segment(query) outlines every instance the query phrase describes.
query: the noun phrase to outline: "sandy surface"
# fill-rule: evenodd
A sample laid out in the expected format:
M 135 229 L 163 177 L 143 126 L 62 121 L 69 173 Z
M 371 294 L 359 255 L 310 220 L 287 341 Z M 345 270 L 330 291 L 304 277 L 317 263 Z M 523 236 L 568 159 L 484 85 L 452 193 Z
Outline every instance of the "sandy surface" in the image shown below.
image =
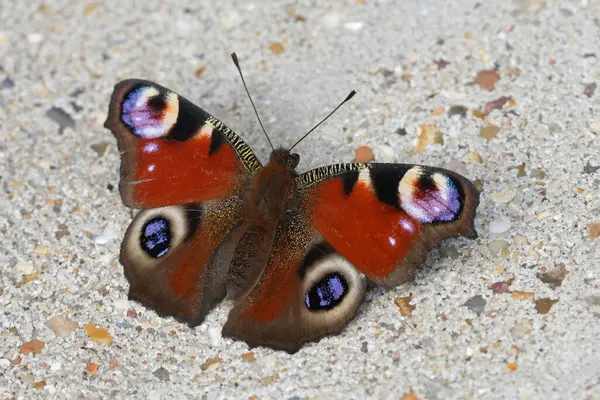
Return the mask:
M 600 4 L 597 0 L 559 1 L 523 0 L 387 1 L 231 1 L 208 2 L 130 1 L 125 8 L 114 1 L 0 1 L 0 391 L 3 399 L 45 397 L 76 398 L 333 398 L 482 399 L 600 399 L 600 238 L 593 240 L 600 218 L 600 87 Z M 220 329 L 232 304 L 222 303 L 194 330 L 127 300 L 128 285 L 117 260 L 120 242 L 131 216 L 117 195 L 119 156 L 113 136 L 102 127 L 114 82 L 134 76 L 154 80 L 188 97 L 235 129 L 265 161 L 268 149 L 228 54 L 237 51 L 252 93 L 275 144 L 290 144 L 355 87 L 359 95 L 299 147 L 302 170 L 325 164 L 353 160 L 356 147 L 371 146 L 378 161 L 401 161 L 451 167 L 476 181 L 483 192 L 476 224 L 480 238 L 449 240 L 433 251 L 414 282 L 391 290 L 373 289 L 356 317 L 341 334 L 306 346 L 294 356 L 221 338 Z M 444 140 L 417 152 L 414 141 L 424 125 L 436 125 Z M 411 295 L 412 317 L 394 303 Z M 485 104 L 505 97 L 512 98 L 495 111 Z M 86 323 L 108 330 L 110 337 L 94 334 Z

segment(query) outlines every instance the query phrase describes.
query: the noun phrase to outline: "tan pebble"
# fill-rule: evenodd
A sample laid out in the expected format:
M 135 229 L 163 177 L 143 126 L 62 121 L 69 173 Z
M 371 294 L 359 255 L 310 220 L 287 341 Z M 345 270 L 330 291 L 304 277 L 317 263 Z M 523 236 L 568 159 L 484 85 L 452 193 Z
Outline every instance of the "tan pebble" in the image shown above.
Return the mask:
M 205 362 L 201 367 L 202 371 L 217 369 L 223 360 L 217 357 L 215 358 L 208 358 Z
M 87 361 L 86 362 L 86 369 L 85 369 L 87 377 L 88 376 L 94 375 L 98 372 L 99 366 L 89 360 Z
M 44 256 L 48 254 L 49 254 L 49 246 L 47 245 L 37 245 L 34 249 L 34 251 L 37 255 Z
M 444 144 L 443 133 L 438 129 L 437 125 L 422 125 L 417 128 L 417 137 L 412 144 L 416 147 L 416 151 L 420 153 L 425 151 L 426 147 L 432 144 Z
M 19 350 L 20 354 L 28 355 L 29 354 L 38 354 L 45 348 L 45 344 L 43 341 L 39 340 L 33 340 L 31 341 L 26 343 L 21 346 Z
M 541 221 L 545 219 L 551 215 L 551 212 L 547 210 L 538 214 L 537 217 L 538 220 Z
M 534 296 L 534 292 L 514 291 L 511 293 L 512 298 L 520 300 L 528 301 L 532 300 Z
M 97 327 L 93 324 L 85 324 L 84 329 L 87 335 L 95 342 L 101 344 L 112 344 L 113 340 L 112 336 L 110 334 L 106 329 Z
M 431 115 L 434 116 L 441 116 L 445 114 L 445 108 L 443 107 L 438 107 L 434 109 L 433 108 Z
M 375 157 L 373 151 L 370 147 L 366 146 L 360 146 L 362 147 L 358 147 L 355 151 L 355 161 L 358 163 L 370 162 L 370 161 L 374 160 Z
M 600 222 L 596 222 L 598 223 L 592 223 L 588 225 L 588 237 L 592 240 L 594 240 L 600 237 Z
M 32 387 L 32 388 L 36 389 L 40 389 L 46 386 L 46 381 L 44 380 L 40 380 L 42 381 L 35 382 Z
M 412 316 L 412 312 L 414 311 L 416 307 L 415 305 L 411 305 L 410 302 L 412 298 L 412 296 L 408 296 L 406 297 L 402 297 L 395 300 L 395 303 L 399 309 L 402 316 L 406 317 L 410 317 Z
M 401 400 L 420 400 L 420 398 L 412 391 L 411 391 L 402 396 Z
M 490 126 L 482 127 L 480 130 L 480 137 L 484 138 L 485 139 L 489 142 L 490 141 L 494 138 L 496 137 L 500 130 L 501 129 L 497 126 L 493 125 L 488 125 Z
M 495 90 L 495 85 L 500 78 L 498 74 L 495 70 L 485 70 L 479 72 L 475 80 L 478 85 L 483 88 L 489 90 Z
M 463 160 L 467 163 L 471 163 L 482 164 L 483 162 L 483 160 L 481 156 L 477 153 L 472 152 L 467 154 L 466 154 Z
M 56 336 L 61 337 L 66 337 L 72 332 L 79 327 L 78 323 L 67 318 L 62 316 L 55 316 L 48 320 L 47 323 L 48 327 L 54 332 Z
M 273 54 L 279 55 L 285 51 L 284 45 L 278 42 L 273 42 L 269 47 L 269 48 Z
M 244 360 L 248 362 L 255 362 L 256 360 L 255 353 L 253 352 L 248 352 L 243 354 L 242 353 L 241 358 Z
M 543 298 L 541 299 L 537 299 L 535 302 L 535 306 L 538 313 L 543 314 L 547 314 L 555 303 L 556 303 L 560 300 L 556 299 L 556 300 L 548 298 Z

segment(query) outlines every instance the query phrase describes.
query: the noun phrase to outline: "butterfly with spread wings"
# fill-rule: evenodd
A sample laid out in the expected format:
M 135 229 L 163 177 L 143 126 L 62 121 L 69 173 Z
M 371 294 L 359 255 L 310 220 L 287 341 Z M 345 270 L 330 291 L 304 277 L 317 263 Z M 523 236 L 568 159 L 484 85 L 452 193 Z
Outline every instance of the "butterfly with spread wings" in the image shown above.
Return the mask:
M 234 306 L 223 329 L 223 335 L 258 345 L 295 352 L 305 343 L 339 331 L 355 314 L 365 294 L 367 281 L 391 287 L 413 280 L 416 266 L 423 262 L 428 250 L 443 239 L 456 236 L 477 237 L 473 223 L 480 196 L 473 184 L 461 175 L 444 169 L 407 164 L 349 163 L 325 166 L 300 174 L 295 172 L 300 157 L 286 148 L 274 149 L 266 166 L 261 165 L 250 147 L 225 124 L 179 95 L 155 83 L 143 80 L 125 80 L 115 85 L 105 126 L 116 136 L 121 154 L 120 193 L 125 206 L 141 209 L 128 228 L 122 243 L 120 259 L 130 284 L 130 297 L 165 315 L 171 315 L 193 326 L 200 324 L 208 312 L 227 295 L 234 299 Z

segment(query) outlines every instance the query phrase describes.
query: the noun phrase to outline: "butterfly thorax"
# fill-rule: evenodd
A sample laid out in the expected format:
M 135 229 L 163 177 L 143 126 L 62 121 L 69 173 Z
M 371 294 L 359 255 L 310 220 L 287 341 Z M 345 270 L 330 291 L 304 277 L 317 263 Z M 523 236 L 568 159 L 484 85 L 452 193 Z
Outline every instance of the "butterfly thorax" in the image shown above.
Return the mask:
M 254 222 L 260 225 L 267 224 L 277 221 L 282 218 L 288 209 L 294 193 L 296 172 L 294 168 L 298 165 L 299 158 L 297 154 L 293 154 L 284 149 L 276 149 L 271 155 L 269 163 L 263 168 L 253 177 L 251 187 L 249 199 L 250 214 L 256 221 Z

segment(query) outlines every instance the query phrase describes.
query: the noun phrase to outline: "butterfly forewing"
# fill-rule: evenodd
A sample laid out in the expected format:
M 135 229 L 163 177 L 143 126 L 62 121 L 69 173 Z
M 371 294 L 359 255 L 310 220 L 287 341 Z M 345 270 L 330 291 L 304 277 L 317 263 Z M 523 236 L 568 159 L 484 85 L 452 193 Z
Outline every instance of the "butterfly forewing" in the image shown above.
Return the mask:
M 306 173 L 297 178 L 305 210 L 313 225 L 336 250 L 371 280 L 390 286 L 396 285 L 412 278 L 414 267 L 423 261 L 427 251 L 442 239 L 460 235 L 474 238 L 476 234 L 473 223 L 476 208 L 479 201 L 479 194 L 471 182 L 458 174 L 444 169 L 404 164 L 347 164 L 320 168 Z
M 136 208 L 152 208 L 220 198 L 232 195 L 248 178 L 260 169 L 261 165 L 248 145 L 228 127 L 208 113 L 174 92 L 152 82 L 132 79 L 120 82 L 115 87 L 109 108 L 109 113 L 105 125 L 117 138 L 122 157 L 120 189 L 123 201 L 128 206 Z

